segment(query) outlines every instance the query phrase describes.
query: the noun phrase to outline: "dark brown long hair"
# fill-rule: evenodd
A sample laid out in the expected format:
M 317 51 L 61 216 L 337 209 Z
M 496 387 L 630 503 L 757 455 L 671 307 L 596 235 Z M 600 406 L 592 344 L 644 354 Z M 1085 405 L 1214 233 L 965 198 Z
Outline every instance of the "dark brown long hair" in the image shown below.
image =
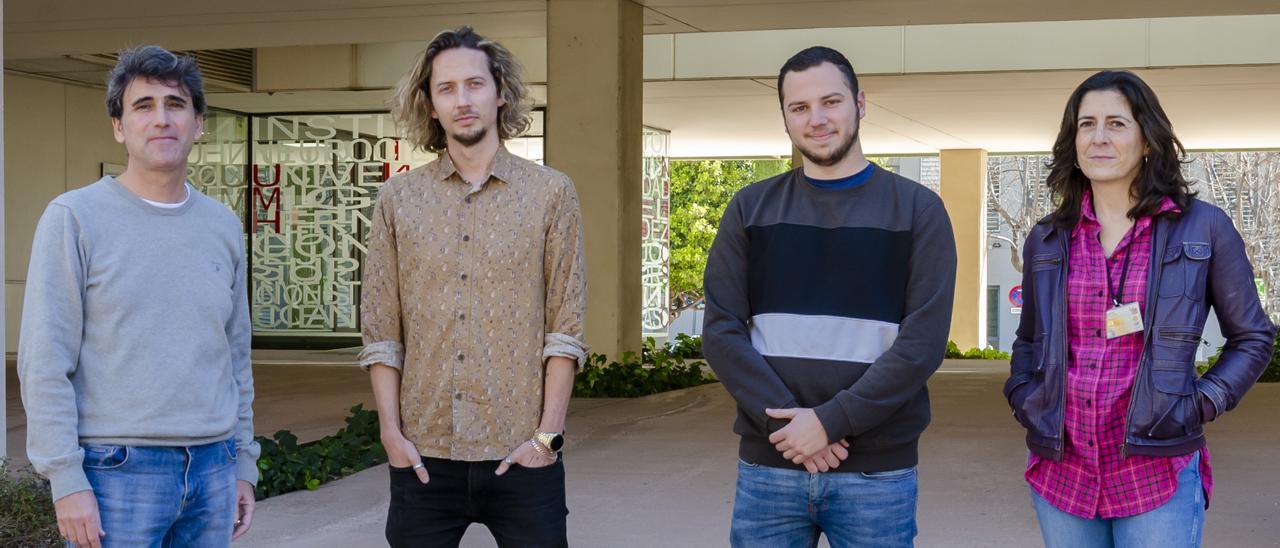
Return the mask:
M 1046 183 L 1059 205 L 1051 216 L 1057 225 L 1071 227 L 1078 223 L 1083 195 L 1090 187 L 1090 181 L 1077 165 L 1076 142 L 1079 108 L 1084 96 L 1089 92 L 1109 90 L 1118 92 L 1127 100 L 1147 146 L 1147 154 L 1138 174 L 1130 186 L 1130 194 L 1138 200 L 1126 215 L 1133 219 L 1155 215 L 1165 197 L 1170 197 L 1178 207 L 1185 211 L 1195 195 L 1180 169 L 1186 151 L 1172 129 L 1172 125 L 1152 89 L 1136 75 L 1128 71 L 1102 71 L 1091 76 L 1079 85 L 1068 99 L 1059 133 L 1054 144 Z

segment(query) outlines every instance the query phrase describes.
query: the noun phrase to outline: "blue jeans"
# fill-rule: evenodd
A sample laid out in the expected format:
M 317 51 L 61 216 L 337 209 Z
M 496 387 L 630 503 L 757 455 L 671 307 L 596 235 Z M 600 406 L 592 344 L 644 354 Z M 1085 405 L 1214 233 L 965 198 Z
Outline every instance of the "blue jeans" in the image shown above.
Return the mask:
M 879 548 L 910 547 L 917 532 L 915 519 L 918 485 L 916 468 L 870 473 L 809 473 L 805 471 L 761 466 L 740 461 L 731 529 L 731 544 L 736 548 L 762 547 L 777 548 L 812 548 L 817 546 L 820 534 L 825 533 L 832 547 L 875 547 Z
M 1099 518 L 1085 519 L 1059 510 L 1032 490 L 1031 494 L 1045 543 L 1047 548 L 1120 548 L 1131 547 L 1194 548 L 1200 546 L 1204 520 L 1205 502 L 1199 468 L 1199 454 L 1179 473 L 1177 489 L 1169 501 L 1158 508 L 1129 517 L 1108 519 Z
M 236 513 L 235 441 L 229 440 L 191 447 L 147 447 L 96 445 L 85 445 L 84 469 L 97 499 L 103 530 L 107 535 L 101 539 L 104 547 L 163 547 L 224 548 L 230 545 Z

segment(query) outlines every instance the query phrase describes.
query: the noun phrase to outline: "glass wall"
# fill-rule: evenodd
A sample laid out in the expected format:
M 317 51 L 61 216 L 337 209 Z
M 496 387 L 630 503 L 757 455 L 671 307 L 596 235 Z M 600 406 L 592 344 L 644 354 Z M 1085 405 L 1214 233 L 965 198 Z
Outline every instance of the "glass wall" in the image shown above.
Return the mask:
M 212 109 L 205 114 L 204 132 L 194 145 L 189 159 L 187 176 L 190 183 L 203 193 L 226 204 L 244 222 L 247 218 L 246 204 L 249 149 L 248 137 L 249 117 L 242 114 Z
M 256 332 L 298 332 L 358 333 L 358 289 L 360 282 L 360 261 L 366 250 L 364 244 L 377 191 L 390 175 L 406 171 L 430 160 L 413 154 L 395 135 L 394 125 L 387 113 L 254 116 L 251 121 L 253 139 L 249 214 L 251 239 L 253 324 Z
M 323 336 L 358 336 L 359 314 L 361 268 L 372 212 L 378 191 L 388 178 L 432 161 L 435 155 L 416 150 L 400 139 L 388 112 L 247 115 L 212 109 L 206 116 L 206 132 L 193 148 L 188 175 L 192 183 L 205 193 L 223 202 L 244 221 L 250 268 L 249 284 L 254 335 Z M 543 111 L 534 111 L 534 124 L 525 136 L 507 141 L 506 145 L 513 153 L 541 163 L 543 156 Z
M 643 130 L 642 225 L 642 326 L 643 336 L 658 339 L 659 344 L 667 338 L 667 328 L 670 322 L 669 260 L 670 248 L 670 173 L 669 150 L 670 132 L 645 126 Z

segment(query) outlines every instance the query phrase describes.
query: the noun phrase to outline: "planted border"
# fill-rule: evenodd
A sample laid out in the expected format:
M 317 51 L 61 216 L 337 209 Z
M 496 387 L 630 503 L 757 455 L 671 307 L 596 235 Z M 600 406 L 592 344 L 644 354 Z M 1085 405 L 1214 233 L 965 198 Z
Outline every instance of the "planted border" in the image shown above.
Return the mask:
M 953 341 L 948 341 L 945 355 L 945 359 L 973 359 L 996 360 L 1011 360 L 1011 354 L 996 349 L 988 348 L 971 348 L 967 351 L 961 352 L 957 344 Z
M 60 547 L 65 545 L 60 536 L 48 481 L 28 469 L 10 470 L 4 460 L 0 458 L 0 547 Z

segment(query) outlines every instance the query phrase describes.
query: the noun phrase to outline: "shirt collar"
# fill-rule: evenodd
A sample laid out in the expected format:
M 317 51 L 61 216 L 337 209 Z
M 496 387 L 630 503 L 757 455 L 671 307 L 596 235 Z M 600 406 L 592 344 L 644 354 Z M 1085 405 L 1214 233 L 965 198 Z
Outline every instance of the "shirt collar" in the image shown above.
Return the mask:
M 1091 190 L 1086 189 L 1081 201 L 1081 217 L 1073 232 L 1073 237 L 1078 235 L 1085 230 L 1100 230 L 1100 225 L 1096 217 L 1092 204 L 1092 197 Z M 1134 231 L 1135 235 L 1141 233 L 1150 225 L 1153 216 L 1169 212 L 1182 212 L 1170 197 L 1165 196 L 1161 201 L 1155 215 L 1138 219 L 1135 224 L 1138 228 Z
M 513 155 L 503 145 L 499 144 L 489 178 L 509 184 L 515 180 L 516 166 Z M 438 182 L 445 181 L 458 172 L 446 148 L 438 154 L 437 163 L 434 173 L 434 179 Z M 467 184 L 460 176 L 456 179 L 461 183 Z
M 1076 224 L 1072 233 L 1073 238 L 1078 237 L 1085 233 L 1100 228 L 1093 209 L 1092 202 L 1091 190 L 1086 189 L 1081 200 L 1080 213 L 1080 219 Z

